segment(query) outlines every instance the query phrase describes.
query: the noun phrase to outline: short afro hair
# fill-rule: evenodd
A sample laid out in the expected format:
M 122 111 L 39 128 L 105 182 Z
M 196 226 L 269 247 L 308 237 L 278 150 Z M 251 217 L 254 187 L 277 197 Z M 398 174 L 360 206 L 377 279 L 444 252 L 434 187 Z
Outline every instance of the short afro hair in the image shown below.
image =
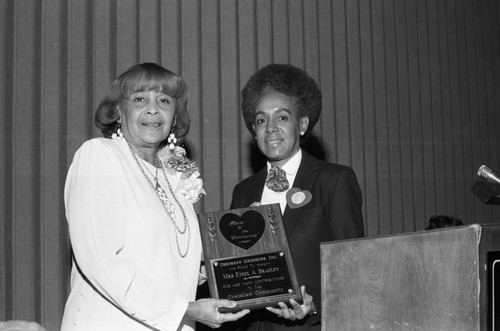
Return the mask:
M 247 127 L 253 136 L 255 136 L 254 126 L 255 114 L 255 107 L 258 100 L 262 93 L 272 90 L 279 92 L 290 97 L 295 98 L 298 110 L 298 118 L 306 116 L 310 119 L 307 134 L 311 131 L 319 119 L 322 107 L 322 96 L 317 84 L 305 71 L 290 64 L 270 64 L 265 66 L 252 75 L 247 82 L 242 91 L 242 100 L 241 105 L 244 118 Z

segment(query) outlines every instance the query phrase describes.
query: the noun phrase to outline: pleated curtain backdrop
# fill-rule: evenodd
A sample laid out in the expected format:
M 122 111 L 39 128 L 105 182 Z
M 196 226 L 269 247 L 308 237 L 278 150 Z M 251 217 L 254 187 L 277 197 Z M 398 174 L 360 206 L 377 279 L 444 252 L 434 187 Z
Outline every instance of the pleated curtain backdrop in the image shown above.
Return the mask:
M 500 206 L 486 205 L 471 193 L 478 167 L 483 163 L 500 170 L 499 142 L 500 106 L 500 8 L 497 0 L 145 0 L 5 0 L 0 5 L 0 320 L 18 319 L 39 322 L 49 330 L 58 330 L 69 285 L 70 248 L 63 204 L 63 191 L 66 172 L 76 149 L 87 139 L 101 135 L 93 126 L 93 113 L 112 80 L 131 65 L 142 62 L 156 62 L 182 75 L 190 88 L 189 109 L 193 122 L 186 144 L 191 156 L 199 162 L 208 195 L 197 206 L 199 212 L 229 208 L 233 185 L 253 173 L 263 163 L 240 116 L 240 90 L 252 72 L 269 63 L 291 63 L 306 70 L 319 84 L 323 93 L 323 113 L 307 149 L 327 160 L 351 166 L 356 171 L 364 197 L 363 211 L 368 235 L 373 236 L 423 230 L 430 216 L 436 214 L 454 215 L 468 224 L 500 221 Z

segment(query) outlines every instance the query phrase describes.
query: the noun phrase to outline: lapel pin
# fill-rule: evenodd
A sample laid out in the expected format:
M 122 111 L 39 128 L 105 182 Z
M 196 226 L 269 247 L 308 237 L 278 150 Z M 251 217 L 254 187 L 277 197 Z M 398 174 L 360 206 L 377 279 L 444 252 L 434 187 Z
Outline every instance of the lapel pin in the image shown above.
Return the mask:
M 288 206 L 292 209 L 298 208 L 303 206 L 310 202 L 312 198 L 312 194 L 309 191 L 305 190 L 301 190 L 296 187 L 292 187 L 286 194 L 286 198 Z

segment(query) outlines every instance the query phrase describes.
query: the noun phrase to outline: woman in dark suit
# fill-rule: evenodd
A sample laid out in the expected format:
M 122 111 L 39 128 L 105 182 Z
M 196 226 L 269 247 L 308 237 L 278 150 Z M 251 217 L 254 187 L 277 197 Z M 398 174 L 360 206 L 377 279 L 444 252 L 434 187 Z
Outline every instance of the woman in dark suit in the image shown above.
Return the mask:
M 293 329 L 320 330 L 321 292 L 320 243 L 330 241 L 361 237 L 365 236 L 361 209 L 362 203 L 362 195 L 354 171 L 346 166 L 324 162 L 312 156 L 301 148 L 301 143 L 318 121 L 321 110 L 321 94 L 314 80 L 302 70 L 291 65 L 271 64 L 262 68 L 249 79 L 242 92 L 242 110 L 247 127 L 255 138 L 259 149 L 267 157 L 267 166 L 254 175 L 244 180 L 234 187 L 231 208 L 241 208 L 259 204 L 280 203 L 284 224 L 299 284 L 305 286 L 303 290 L 304 303 L 299 305 L 293 301 L 291 308 L 282 303 L 279 307 L 253 311 L 239 322 L 238 326 L 227 324 L 229 328 L 245 330 L 289 330 Z M 286 173 L 287 181 L 279 179 L 278 173 Z

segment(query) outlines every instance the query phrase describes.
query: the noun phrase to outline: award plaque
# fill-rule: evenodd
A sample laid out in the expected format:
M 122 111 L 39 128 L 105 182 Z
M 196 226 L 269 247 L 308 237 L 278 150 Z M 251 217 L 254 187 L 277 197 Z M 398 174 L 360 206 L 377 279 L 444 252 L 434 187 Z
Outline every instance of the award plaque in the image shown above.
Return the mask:
M 210 294 L 212 298 L 233 300 L 237 302 L 237 306 L 233 308 L 223 308 L 220 312 L 232 312 L 247 308 L 254 309 L 277 305 L 278 301 L 289 304 L 289 299 L 293 298 L 301 304 L 302 298 L 295 273 L 283 224 L 279 204 L 271 204 L 253 207 L 211 212 L 199 214 L 199 220 Z

